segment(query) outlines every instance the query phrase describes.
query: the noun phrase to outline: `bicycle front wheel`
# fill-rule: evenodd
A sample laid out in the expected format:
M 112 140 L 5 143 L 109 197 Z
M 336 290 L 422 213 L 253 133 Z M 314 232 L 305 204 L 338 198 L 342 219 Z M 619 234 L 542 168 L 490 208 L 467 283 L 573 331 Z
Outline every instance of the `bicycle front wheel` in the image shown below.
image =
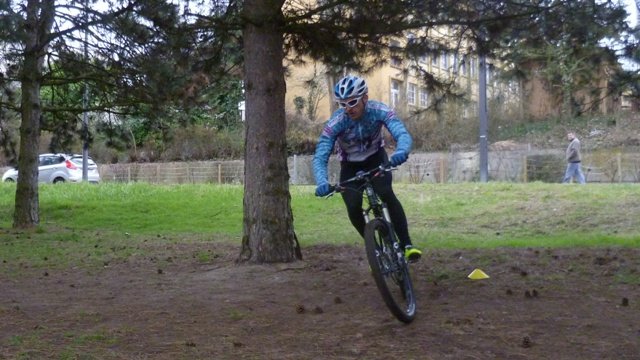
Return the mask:
M 378 289 L 389 310 L 402 322 L 409 323 L 416 317 L 416 301 L 410 276 L 408 265 L 401 250 L 389 224 L 381 219 L 374 219 L 365 226 L 365 246 L 369 264 Z

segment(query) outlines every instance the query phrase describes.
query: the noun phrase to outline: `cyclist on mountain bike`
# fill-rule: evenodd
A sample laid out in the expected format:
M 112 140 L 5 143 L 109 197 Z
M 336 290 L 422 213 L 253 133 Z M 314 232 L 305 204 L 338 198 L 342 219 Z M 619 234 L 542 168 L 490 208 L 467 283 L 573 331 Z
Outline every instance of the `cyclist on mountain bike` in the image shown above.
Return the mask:
M 331 190 L 328 180 L 327 167 L 329 158 L 336 142 L 338 143 L 338 153 L 341 163 L 340 182 L 355 176 L 358 171 L 367 171 L 389 161 L 390 166 L 398 166 L 407 160 L 412 144 L 412 138 L 401 121 L 392 109 L 380 102 L 368 99 L 368 88 L 364 79 L 356 76 L 346 76 L 337 83 L 334 89 L 335 98 L 341 108 L 331 115 L 320 136 L 313 161 L 313 169 L 317 186 L 315 194 L 320 197 L 328 195 Z M 404 249 L 406 258 L 411 261 L 417 261 L 421 256 L 421 251 L 413 246 L 409 235 L 406 215 L 392 188 L 392 177 L 390 172 L 373 180 L 374 190 L 388 206 L 392 222 L 401 245 Z M 363 195 L 358 182 L 348 185 L 349 190 L 340 192 L 347 208 L 349 218 L 356 230 L 364 237 L 365 222 L 362 212 Z M 384 125 L 397 143 L 396 149 L 389 160 L 385 150 L 382 129 Z

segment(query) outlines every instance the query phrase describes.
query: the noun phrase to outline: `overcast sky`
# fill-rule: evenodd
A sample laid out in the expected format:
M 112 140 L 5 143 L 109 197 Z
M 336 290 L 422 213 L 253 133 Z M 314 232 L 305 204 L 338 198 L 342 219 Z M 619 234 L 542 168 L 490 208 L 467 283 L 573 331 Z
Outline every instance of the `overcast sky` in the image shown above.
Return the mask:
M 627 11 L 630 15 L 628 19 L 630 26 L 636 26 L 637 18 L 637 11 L 634 0 L 624 0 L 624 1 L 626 5 Z

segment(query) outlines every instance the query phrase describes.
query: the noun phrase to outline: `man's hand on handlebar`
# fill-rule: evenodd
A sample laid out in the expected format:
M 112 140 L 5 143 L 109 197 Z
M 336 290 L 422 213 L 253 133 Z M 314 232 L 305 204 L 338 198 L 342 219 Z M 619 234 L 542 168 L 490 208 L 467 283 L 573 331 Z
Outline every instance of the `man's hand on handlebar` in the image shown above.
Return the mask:
M 330 194 L 332 190 L 330 185 L 328 183 L 324 183 L 319 185 L 316 187 L 315 195 L 318 197 L 322 197 L 326 196 Z
M 392 167 L 395 167 L 400 165 L 407 161 L 408 157 L 408 154 L 404 151 L 400 150 L 393 153 L 391 157 L 389 163 Z

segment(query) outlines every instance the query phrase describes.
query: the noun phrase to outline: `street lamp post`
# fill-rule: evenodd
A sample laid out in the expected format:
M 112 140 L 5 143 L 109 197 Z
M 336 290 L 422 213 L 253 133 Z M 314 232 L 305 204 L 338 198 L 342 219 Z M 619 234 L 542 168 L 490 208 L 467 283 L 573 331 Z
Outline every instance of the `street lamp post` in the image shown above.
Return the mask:
M 486 63 L 486 56 L 482 53 L 480 53 L 479 60 L 479 124 L 479 155 L 480 177 L 481 182 L 488 182 L 488 122 L 487 99 L 487 89 L 486 72 L 487 68 Z
M 89 145 L 88 114 L 88 85 L 85 79 L 84 87 L 83 100 L 83 109 L 82 132 L 83 143 L 82 154 L 82 178 L 84 182 L 88 181 L 88 149 Z M 86 28 L 88 21 L 88 0 L 85 0 L 85 18 L 84 41 L 84 56 L 85 62 L 88 61 L 88 29 Z

